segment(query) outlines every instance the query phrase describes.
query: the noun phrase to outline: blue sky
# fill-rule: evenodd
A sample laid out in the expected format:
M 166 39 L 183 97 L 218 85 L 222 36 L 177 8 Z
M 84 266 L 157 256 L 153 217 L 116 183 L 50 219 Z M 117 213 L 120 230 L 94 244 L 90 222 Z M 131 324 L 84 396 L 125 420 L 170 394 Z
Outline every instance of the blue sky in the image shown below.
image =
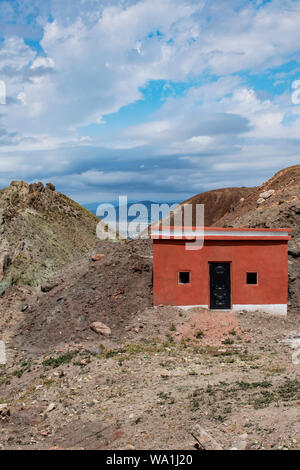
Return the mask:
M 300 79 L 300 0 L 294 0 L 123 0 L 0 0 L 0 79 L 7 86 L 6 104 L 0 104 L 0 188 L 8 185 L 12 179 L 51 181 L 63 192 L 82 203 L 115 200 L 119 194 L 127 194 L 129 199 L 180 200 L 200 192 L 221 187 L 258 185 L 281 168 L 299 163 L 300 123 L 300 105 L 292 102 L 293 82 Z

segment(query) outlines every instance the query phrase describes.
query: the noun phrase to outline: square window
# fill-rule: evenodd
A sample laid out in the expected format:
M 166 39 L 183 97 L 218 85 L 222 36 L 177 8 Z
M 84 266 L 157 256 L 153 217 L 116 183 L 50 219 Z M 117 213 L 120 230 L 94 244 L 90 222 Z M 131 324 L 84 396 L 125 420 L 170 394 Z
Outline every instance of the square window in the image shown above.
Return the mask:
M 189 284 L 190 282 L 190 272 L 179 272 L 179 284 Z
M 250 285 L 257 285 L 257 272 L 248 272 L 247 275 L 247 284 Z

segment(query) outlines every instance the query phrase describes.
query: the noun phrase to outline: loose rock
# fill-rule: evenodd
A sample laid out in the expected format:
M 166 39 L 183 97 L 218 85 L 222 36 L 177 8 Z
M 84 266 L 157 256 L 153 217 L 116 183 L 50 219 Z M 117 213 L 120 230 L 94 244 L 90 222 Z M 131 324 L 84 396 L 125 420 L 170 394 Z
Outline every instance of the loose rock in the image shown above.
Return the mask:
M 271 189 L 266 191 L 265 191 L 260 194 L 259 195 L 260 198 L 268 199 L 270 197 L 275 193 L 275 190 Z
M 49 413 L 50 412 L 56 408 L 56 404 L 54 403 L 50 403 L 47 408 L 45 412 L 45 413 Z
M 10 416 L 10 410 L 7 404 L 5 402 L 4 404 L 0 404 L 0 417 L 2 417 L 2 418 Z
M 265 202 L 265 199 L 264 198 L 260 198 L 257 200 L 257 204 L 259 204 L 259 205 Z
M 95 332 L 99 334 L 101 334 L 105 336 L 110 336 L 111 334 L 111 330 L 108 326 L 101 322 L 93 322 L 90 326 L 91 329 Z
M 97 262 L 95 261 L 100 261 L 106 256 L 103 254 L 96 254 L 92 256 L 92 261 Z

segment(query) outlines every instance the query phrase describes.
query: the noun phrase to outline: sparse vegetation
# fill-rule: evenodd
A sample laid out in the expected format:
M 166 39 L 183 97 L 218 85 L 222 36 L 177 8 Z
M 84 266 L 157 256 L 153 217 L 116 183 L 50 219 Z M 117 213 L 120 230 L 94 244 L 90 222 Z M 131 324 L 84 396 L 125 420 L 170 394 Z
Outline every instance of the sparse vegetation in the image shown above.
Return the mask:
M 49 367 L 56 368 L 62 365 L 63 364 L 69 364 L 74 357 L 78 352 L 78 351 L 70 352 L 66 354 L 56 357 L 58 358 L 50 357 L 42 362 L 44 367 Z
M 230 345 L 234 344 L 234 341 L 229 338 L 227 338 L 223 340 L 223 344 L 226 345 Z

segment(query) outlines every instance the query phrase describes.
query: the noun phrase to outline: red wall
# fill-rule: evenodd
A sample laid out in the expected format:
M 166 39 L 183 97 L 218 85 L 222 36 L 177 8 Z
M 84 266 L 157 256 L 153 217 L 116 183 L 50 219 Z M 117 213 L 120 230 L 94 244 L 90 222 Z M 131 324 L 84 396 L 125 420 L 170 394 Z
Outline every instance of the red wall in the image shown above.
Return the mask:
M 154 256 L 153 278 L 154 288 L 154 305 L 209 305 L 210 301 L 209 282 L 209 262 L 231 262 L 231 304 L 254 304 L 258 305 L 269 304 L 287 304 L 288 292 L 288 257 L 286 241 L 246 241 L 206 240 L 202 249 L 197 251 L 186 250 L 184 240 L 153 240 Z M 178 271 L 190 271 L 190 284 L 184 285 L 178 284 Z M 258 272 L 258 285 L 246 285 L 246 272 Z

